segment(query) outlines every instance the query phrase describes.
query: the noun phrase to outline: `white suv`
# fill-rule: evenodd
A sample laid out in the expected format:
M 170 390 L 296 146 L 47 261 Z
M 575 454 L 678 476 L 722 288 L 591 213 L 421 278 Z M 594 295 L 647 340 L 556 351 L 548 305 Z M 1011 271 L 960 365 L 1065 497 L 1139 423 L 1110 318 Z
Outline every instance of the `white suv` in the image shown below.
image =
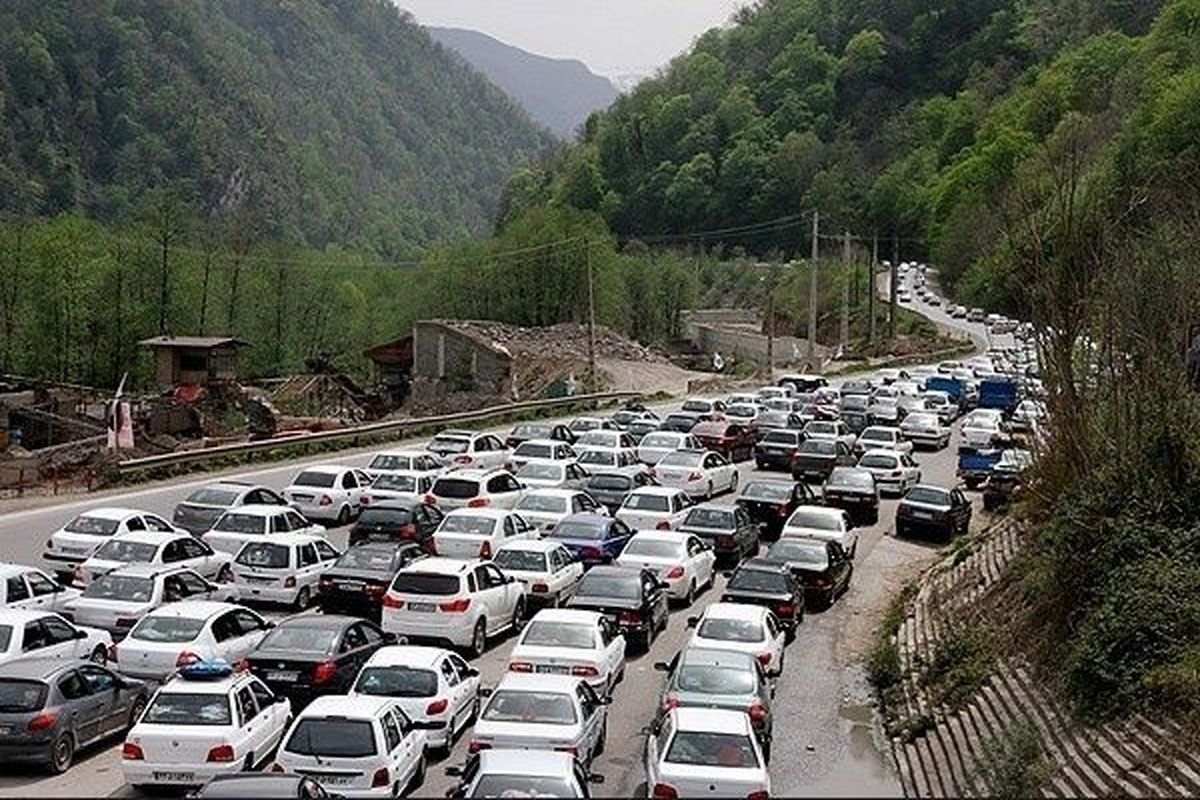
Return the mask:
M 308 519 L 335 523 L 339 526 L 345 525 L 361 511 L 361 497 L 372 482 L 372 478 L 364 471 L 339 465 L 318 465 L 303 469 L 282 492 L 292 507 L 299 511 Z
M 324 538 L 302 534 L 280 534 L 267 540 L 250 542 L 242 546 L 232 565 L 235 585 L 242 600 L 278 603 L 292 605 L 299 610 L 306 609 L 316 593 L 320 578 L 341 555 Z
M 510 627 L 518 627 L 524 615 L 524 584 L 503 574 L 493 563 L 476 560 L 466 561 L 435 557 L 422 560 L 399 570 L 383 600 L 381 624 L 385 631 L 413 639 L 434 640 L 465 648 L 475 657 L 485 650 L 487 637 Z
M 524 492 L 524 488 L 513 475 L 503 470 L 460 470 L 438 477 L 426 498 L 441 510 L 448 512 L 458 508 L 477 508 L 492 507 L 510 510 L 514 508 Z

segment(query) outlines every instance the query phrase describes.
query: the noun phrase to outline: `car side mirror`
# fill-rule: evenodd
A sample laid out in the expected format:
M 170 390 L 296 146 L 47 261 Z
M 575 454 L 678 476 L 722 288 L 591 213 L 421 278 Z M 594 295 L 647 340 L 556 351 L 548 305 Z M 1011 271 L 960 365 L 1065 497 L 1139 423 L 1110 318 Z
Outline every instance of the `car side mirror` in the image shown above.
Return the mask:
M 694 628 L 698 626 L 701 617 L 693 616 L 687 619 L 687 628 Z
M 397 644 L 397 638 L 396 634 L 389 632 L 384 632 L 382 639 L 384 644 L 391 645 Z
M 80 629 L 75 629 L 73 634 L 73 638 L 77 640 L 83 639 L 87 638 L 88 634 L 87 631 Z
M 490 697 L 493 693 L 493 688 L 481 686 L 478 690 L 477 694 L 481 697 Z
M 597 785 L 602 784 L 606 781 L 604 775 L 600 774 L 589 774 L 587 777 L 587 782 L 590 784 L 595 784 Z
M 727 580 L 732 578 L 733 577 L 735 573 L 733 571 L 729 571 L 727 570 L 722 573 L 723 577 L 727 579 Z
M 654 670 L 662 672 L 670 672 L 670 665 L 668 662 L 660 661 L 654 663 L 653 666 Z
M 479 677 L 480 672 L 477 668 L 473 667 L 468 667 L 464 673 L 465 677 Z
M 463 774 L 463 768 L 460 766 L 447 766 L 444 770 L 444 774 L 449 777 L 461 777 Z M 448 797 L 452 796 L 453 789 L 445 795 Z

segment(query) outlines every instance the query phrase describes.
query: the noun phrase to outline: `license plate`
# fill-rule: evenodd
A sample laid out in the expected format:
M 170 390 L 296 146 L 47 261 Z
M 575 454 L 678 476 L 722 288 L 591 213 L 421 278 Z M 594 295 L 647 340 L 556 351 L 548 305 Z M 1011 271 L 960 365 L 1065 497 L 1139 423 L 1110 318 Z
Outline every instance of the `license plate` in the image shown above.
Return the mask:
M 156 771 L 152 773 L 154 781 L 181 783 L 193 782 L 195 779 L 195 773 L 191 772 Z
M 298 680 L 299 675 L 298 671 L 269 671 L 266 675 L 267 681 L 286 682 L 294 682 Z
M 365 588 L 365 584 L 360 581 L 347 581 L 343 582 L 337 582 L 334 586 L 345 591 L 361 591 Z
M 934 519 L 932 512 L 920 511 L 914 510 L 912 513 L 913 517 L 917 519 L 928 520 Z
M 535 665 L 535 673 L 554 674 L 569 674 L 569 668 L 565 666 L 549 665 Z
M 410 603 L 406 605 L 411 611 L 427 613 L 434 612 L 437 607 L 431 603 Z
M 338 775 L 315 775 L 319 783 L 325 786 L 346 786 L 352 783 L 354 776 Z
M 10 735 L 13 731 L 13 726 L 0 726 L 0 737 Z
M 65 553 L 74 554 L 81 554 L 87 551 L 85 548 L 77 547 L 60 547 L 61 551 Z

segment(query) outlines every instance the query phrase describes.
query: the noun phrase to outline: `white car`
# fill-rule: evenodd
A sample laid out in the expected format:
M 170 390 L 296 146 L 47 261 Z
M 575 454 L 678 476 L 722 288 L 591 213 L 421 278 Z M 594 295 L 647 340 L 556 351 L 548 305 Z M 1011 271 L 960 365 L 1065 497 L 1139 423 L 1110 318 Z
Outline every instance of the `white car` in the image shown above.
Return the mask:
M 140 531 L 115 536 L 101 546 L 75 570 L 75 584 L 82 588 L 101 575 L 106 574 L 128 564 L 149 564 L 187 567 L 207 578 L 227 582 L 232 579 L 230 554 L 218 551 L 187 533 Z
M 324 528 L 308 520 L 294 509 L 274 506 L 248 505 L 226 512 L 214 524 L 211 529 L 202 535 L 202 540 L 215 550 L 227 553 L 231 556 L 236 555 L 245 543 L 259 541 L 275 535 L 289 533 L 319 535 L 324 534 Z
M 16 564 L 0 564 L 0 607 L 8 609 L 63 612 L 80 595 L 80 590 L 60 584 L 40 569 Z
M 737 405 L 748 405 L 755 406 L 759 404 L 760 398 L 757 394 L 744 392 L 730 394 L 725 400 L 726 412 L 730 406 Z
M 105 631 L 71 624 L 60 615 L 43 611 L 14 609 L 0 609 L 0 644 L 4 645 L 0 652 L 0 663 L 36 658 L 67 659 L 87 659 L 99 664 L 105 664 L 113 638 Z
M 589 473 L 584 467 L 573 461 L 529 461 L 516 470 L 514 474 L 520 484 L 529 489 L 581 489 L 589 478 Z
M 891 426 L 874 425 L 866 428 L 859 435 L 854 449 L 860 454 L 869 450 L 886 449 L 905 454 L 911 454 L 913 450 L 913 443 L 905 439 L 900 428 Z
M 636 450 L 598 447 L 579 448 L 577 463 L 582 467 L 590 472 L 614 470 L 626 470 L 645 469 L 638 459 Z
M 948 426 L 944 425 L 938 415 L 921 411 L 909 414 L 900 425 L 901 432 L 915 447 L 919 445 L 937 450 L 941 450 L 949 444 L 951 432 Z
M 607 515 L 607 510 L 601 506 L 586 492 L 574 490 L 548 488 L 529 491 L 519 501 L 515 510 L 531 525 L 540 530 L 552 530 L 559 521 L 570 515 L 580 513 L 590 513 Z
M 944 426 L 948 426 L 959 416 L 960 408 L 957 402 L 950 397 L 948 393 L 939 391 L 927 391 L 923 393 L 926 410 L 936 415 Z
M 444 466 L 437 456 L 425 450 L 408 449 L 400 450 L 383 451 L 375 454 L 364 470 L 374 478 L 391 473 L 417 474 L 432 477 L 444 471 Z
M 237 598 L 237 588 L 229 583 L 221 584 L 213 583 L 191 569 L 174 565 L 130 564 L 98 577 L 90 583 L 78 598 L 69 603 L 63 614 L 76 623 L 105 630 L 116 636 L 124 636 L 142 617 L 166 603 L 188 599 L 231 602 Z
M 452 511 L 444 517 L 433 535 L 434 550 L 440 556 L 462 559 L 490 559 L 503 543 L 511 540 L 534 538 L 538 532 L 519 514 L 501 509 L 479 508 L 465 508 Z
M 410 471 L 381 472 L 374 480 L 369 488 L 361 497 L 361 505 L 367 507 L 383 503 L 398 502 L 415 504 L 421 502 L 430 491 L 439 473 Z
M 858 534 L 847 512 L 841 509 L 805 505 L 796 508 L 785 524 L 781 534 L 786 537 L 805 537 L 838 542 L 851 559 L 855 557 L 858 538 Z
M 317 698 L 299 714 L 286 734 L 271 770 L 312 776 L 326 789 L 343 797 L 395 797 L 420 786 L 425 778 L 427 733 L 436 723 L 411 720 L 396 699 L 388 697 L 326 695 Z
M 543 462 L 570 462 L 576 460 L 576 452 L 570 444 L 559 440 L 543 439 L 533 439 L 522 442 L 514 449 L 504 467 L 515 472 L 528 462 L 534 461 Z
M 592 430 L 604 429 L 607 430 L 616 430 L 617 426 L 612 420 L 595 417 L 584 416 L 573 419 L 568 425 L 569 430 L 577 436 Z
M 562 798 L 590 798 L 589 783 L 600 783 L 603 779 L 597 775 L 589 775 L 572 754 L 564 752 L 513 750 L 482 750 L 467 768 L 452 766 L 445 769 L 446 775 L 461 778 L 458 788 L 462 792 L 455 797 L 472 798 L 518 797 L 535 793 L 540 796 Z
M 474 727 L 468 749 L 472 754 L 486 749 L 558 750 L 572 753 L 585 766 L 603 751 L 606 737 L 608 698 L 600 697 L 583 679 L 565 675 L 512 673 L 508 672 L 489 696 Z
M 1014 421 L 1027 427 L 1033 427 L 1041 424 L 1047 419 L 1048 413 L 1045 404 L 1037 400 L 1027 399 L 1019 403 L 1013 413 Z
M 718 602 L 709 605 L 699 617 L 690 617 L 687 625 L 695 630 L 686 646 L 695 648 L 733 650 L 754 656 L 768 676 L 782 675 L 786 635 L 772 610 L 763 606 L 741 603 Z
M 697 592 L 713 585 L 715 569 L 715 555 L 713 549 L 694 535 L 671 532 L 641 531 L 632 537 L 616 560 L 617 565 L 649 569 L 657 575 L 659 580 L 667 584 L 669 598 L 690 606 L 694 600 Z
M 250 542 L 244 545 L 233 561 L 232 568 L 235 583 L 242 601 L 255 601 L 290 605 L 299 610 L 305 610 L 317 593 L 321 576 L 332 567 L 341 554 L 321 536 L 288 533 L 274 536 L 267 540 Z
M 286 500 L 275 491 L 269 488 L 236 480 L 222 480 L 195 490 L 174 508 L 172 520 L 175 525 L 195 535 L 200 535 L 207 531 L 221 514 L 232 508 L 249 505 L 286 506 Z
M 461 430 L 448 430 L 440 432 L 425 448 L 437 457 L 444 466 L 458 469 L 501 470 L 511 457 L 511 452 L 497 436 Z
M 653 473 L 660 486 L 683 489 L 691 498 L 710 498 L 719 493 L 736 491 L 739 479 L 739 474 L 736 466 L 719 453 L 702 450 L 677 450 L 664 456 L 654 468 Z
M 994 411 L 990 409 L 978 408 L 967 415 L 963 422 L 959 447 L 980 450 L 991 450 L 1000 446 L 1000 440 L 1004 437 L 1003 420 L 999 411 Z
M 356 678 L 351 695 L 395 697 L 409 719 L 436 724 L 428 735 L 427 748 L 446 752 L 451 748 L 457 735 L 467 729 L 478 717 L 480 679 L 478 670 L 468 664 L 456 653 L 443 649 L 410 645 L 395 645 L 381 648 L 371 655 Z
M 726 405 L 724 401 L 693 397 L 685 400 L 681 407 L 681 412 L 711 416 L 718 415 L 723 413 Z
M 71 578 L 74 567 L 82 563 L 102 544 L 114 536 L 135 531 L 185 532 L 176 528 L 159 516 L 145 512 L 121 508 L 97 508 L 78 515 L 56 532 L 47 540 L 43 558 L 57 573 L 67 579 Z
M 583 576 L 584 568 L 582 562 L 574 557 L 566 547 L 559 543 L 546 540 L 519 540 L 506 543 L 494 554 L 494 563 L 506 575 L 519 581 L 524 587 L 527 608 L 537 605 L 557 606 L 569 599 Z
M 162 681 L 177 669 L 199 661 L 222 659 L 232 664 L 243 658 L 256 648 L 272 625 L 253 610 L 234 604 L 206 601 L 186 600 L 181 602 L 165 604 L 141 618 L 121 643 L 109 648 L 110 659 L 119 672 L 135 677 Z
M 888 493 L 901 496 L 910 488 L 920 483 L 922 479 L 922 471 L 909 454 L 886 449 L 869 450 L 861 456 L 857 466 L 870 472 L 873 476 L 881 494 Z
M 410 638 L 448 642 L 453 646 L 466 648 L 475 657 L 485 650 L 487 637 L 507 629 L 519 627 L 525 608 L 523 583 L 503 574 L 493 563 L 433 557 L 405 566 L 395 577 L 382 602 L 381 626 L 385 631 Z
M 674 530 L 683 524 L 683 520 L 692 506 L 692 499 L 681 489 L 673 489 L 668 486 L 642 486 L 629 493 L 614 516 L 634 530 Z
M 645 758 L 648 795 L 655 798 L 698 797 L 735 797 L 765 800 L 770 796 L 771 784 L 765 757 L 749 716 L 745 711 L 691 707 L 679 707 L 669 711 L 648 737 Z
M 492 507 L 512 510 L 524 492 L 524 488 L 511 473 L 501 469 L 489 470 L 460 470 L 449 473 L 436 479 L 426 499 L 445 512 L 464 507 L 475 508 Z
M 671 431 L 658 431 L 647 434 L 638 444 L 637 454 L 640 461 L 649 466 L 655 466 L 661 458 L 668 454 L 677 450 L 698 450 L 703 449 L 698 440 L 690 434 Z
M 724 415 L 729 421 L 738 423 L 742 425 L 749 425 L 757 421 L 761 415 L 764 408 L 757 398 L 753 404 L 747 403 L 731 403 L 728 405 Z
M 218 775 L 251 771 L 267 764 L 291 721 L 292 707 L 286 698 L 274 695 L 268 687 L 247 671 L 235 671 L 225 663 L 198 663 L 184 668 L 154 694 L 136 725 L 128 732 L 122 749 L 121 770 L 127 784 L 134 786 L 200 786 Z
M 840 441 L 853 451 L 857 438 L 842 421 L 813 420 L 806 424 L 804 431 L 805 439 L 819 439 Z
M 591 448 L 626 450 L 636 450 L 637 443 L 629 433 L 619 430 L 594 429 L 583 433 L 576 439 L 575 446 L 576 450 Z
M 509 672 L 543 675 L 568 675 L 585 680 L 597 694 L 603 697 L 609 696 L 614 686 L 625 676 L 625 639 L 613 621 L 598 612 L 572 609 L 544 609 L 535 614 L 522 631 L 519 640 L 509 656 Z
M 308 519 L 334 523 L 339 526 L 347 525 L 362 509 L 361 498 L 372 482 L 372 478 L 362 470 L 340 465 L 317 465 L 303 469 L 282 492 L 292 507 L 303 514 Z

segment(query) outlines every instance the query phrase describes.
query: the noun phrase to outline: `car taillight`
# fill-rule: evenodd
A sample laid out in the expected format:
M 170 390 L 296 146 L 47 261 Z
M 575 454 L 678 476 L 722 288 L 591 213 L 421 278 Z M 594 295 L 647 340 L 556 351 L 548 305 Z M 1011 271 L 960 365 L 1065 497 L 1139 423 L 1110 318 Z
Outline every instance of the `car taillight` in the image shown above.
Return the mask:
M 601 549 L 593 547 L 583 547 L 580 553 L 582 559 L 589 560 L 597 560 L 602 559 L 604 554 Z
M 321 495 L 319 501 L 319 505 L 323 507 L 331 505 L 333 501 L 331 497 L 327 495 Z
M 677 791 L 672 785 L 661 783 L 656 783 L 653 788 L 651 796 L 656 800 L 676 800 L 679 796 Z
M 430 505 L 437 506 L 437 499 L 435 495 L 429 494 L 425 494 L 422 499 L 422 503 L 426 505 Z
M 113 644 L 108 646 L 107 651 L 107 660 L 114 663 L 118 661 L 118 654 L 119 654 L 117 645 Z
M 777 616 L 786 618 L 794 615 L 795 609 L 793 604 L 778 604 L 775 609 Z
M 26 726 L 26 730 L 30 733 L 39 733 L 53 728 L 57 723 L 59 719 L 59 713 L 56 711 L 40 713 L 30 719 Z
M 386 608 L 396 609 L 400 609 L 404 607 L 404 601 L 394 597 L 390 594 L 385 594 L 382 600 L 382 606 Z
M 491 543 L 485 540 L 481 544 L 479 552 L 479 559 L 490 559 L 492 555 Z
M 748 708 L 748 713 L 752 723 L 756 727 L 761 727 L 766 721 L 768 714 L 767 709 L 760 702 L 756 701 Z
M 630 611 L 620 612 L 618 619 L 620 623 L 635 625 L 640 624 L 642 620 L 639 612 Z
M 656 524 L 655 529 L 658 530 L 671 530 L 671 525 L 669 520 L 662 520 Z
M 467 502 L 467 508 L 481 508 L 490 506 L 491 502 L 489 498 L 483 497 L 476 497 Z
M 445 712 L 448 707 L 448 700 L 444 698 L 430 703 L 427 707 L 425 713 L 428 715 L 436 715 Z
M 528 662 L 524 662 L 514 661 L 509 664 L 508 671 L 523 673 L 529 673 L 533 672 L 533 665 Z
M 535 583 L 531 585 L 531 592 L 541 594 L 548 593 L 549 589 L 547 583 Z
M 591 678 L 599 677 L 599 671 L 595 666 L 589 665 L 580 665 L 571 667 L 571 675 L 576 677 Z
M 666 578 L 671 579 L 677 579 L 683 577 L 685 570 L 683 566 L 678 565 L 674 567 L 666 574 Z
M 389 768 L 385 767 L 381 767 L 374 772 L 372 778 L 372 788 L 388 787 L 391 781 Z
M 665 712 L 675 708 L 679 707 L 679 700 L 677 696 L 673 694 L 669 694 L 662 700 L 662 710 Z
M 492 745 L 487 743 L 476 740 L 472 740 L 468 746 L 468 751 L 470 754 L 474 754 L 484 750 L 491 749 Z
M 699 472 L 691 472 L 688 477 L 688 481 L 695 481 L 702 480 L 704 476 Z
M 764 668 L 770 664 L 772 658 L 771 653 L 767 652 L 765 653 L 761 653 L 757 655 L 757 660 Z
M 234 749 L 231 745 L 225 744 L 212 747 L 207 754 L 206 762 L 210 762 L 226 763 L 234 761 L 235 757 Z
M 387 590 L 386 586 L 382 584 L 369 584 L 364 587 L 364 591 L 373 598 L 379 598 L 385 594 Z
M 322 577 L 318 583 L 318 592 L 331 592 L 334 588 L 334 583 L 331 579 Z
M 467 611 L 471 602 L 470 598 L 461 598 L 453 601 L 442 603 L 439 606 L 441 611 L 449 613 L 463 613 Z
M 365 506 L 371 504 L 371 496 L 364 494 L 360 496 L 360 504 Z
M 289 576 L 285 578 L 285 579 L 283 584 L 284 588 L 294 588 L 296 585 L 296 578 L 293 576 Z
M 144 760 L 144 751 L 139 745 L 129 742 L 125 742 L 122 748 L 122 760 Z
M 202 660 L 199 655 L 193 652 L 184 650 L 178 654 L 175 664 L 176 668 L 182 668 L 198 662 Z
M 747 795 L 747 800 L 769 800 L 770 796 L 769 792 L 765 790 L 757 790 Z
M 337 664 L 333 661 L 326 661 L 318 663 L 314 666 L 312 678 L 313 684 L 322 684 L 327 683 L 335 679 L 337 675 Z
M 453 463 L 457 465 L 468 465 L 472 463 L 472 457 L 468 455 L 461 455 L 453 458 Z
M 553 748 L 555 751 L 569 753 L 573 755 L 577 755 L 577 748 L 574 746 L 561 746 Z
M 399 532 L 399 535 L 401 539 L 409 540 L 416 539 L 418 534 L 415 524 L 409 523 L 402 527 Z
M 136 618 L 130 618 L 123 617 L 115 619 L 115 626 L 119 628 L 131 628 L 137 623 L 138 619 Z

